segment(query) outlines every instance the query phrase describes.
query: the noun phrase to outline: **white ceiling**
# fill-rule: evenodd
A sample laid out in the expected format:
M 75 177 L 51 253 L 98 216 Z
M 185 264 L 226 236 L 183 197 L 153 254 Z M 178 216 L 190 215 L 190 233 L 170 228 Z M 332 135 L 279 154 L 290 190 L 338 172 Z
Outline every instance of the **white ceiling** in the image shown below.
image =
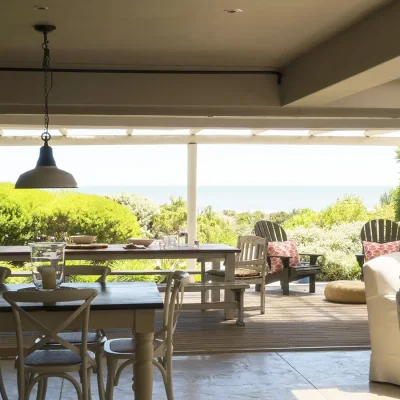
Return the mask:
M 40 66 L 42 37 L 31 28 L 35 23 L 51 23 L 57 25 L 57 31 L 50 36 L 50 45 L 52 52 L 52 66 L 77 67 L 135 67 L 230 68 L 280 68 L 299 55 L 343 30 L 390 1 L 382 0 L 227 0 L 40 0 L 50 8 L 46 11 L 38 11 L 32 8 L 38 2 L 25 0 L 0 1 L 0 62 L 2 66 Z M 241 8 L 243 13 L 227 14 L 223 9 Z

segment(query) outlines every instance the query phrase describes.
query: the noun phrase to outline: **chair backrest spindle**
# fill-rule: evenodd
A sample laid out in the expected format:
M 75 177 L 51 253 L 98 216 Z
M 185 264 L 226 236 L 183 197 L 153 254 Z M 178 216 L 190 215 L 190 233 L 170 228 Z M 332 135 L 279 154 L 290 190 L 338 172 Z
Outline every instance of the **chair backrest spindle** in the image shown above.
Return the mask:
M 3 284 L 8 277 L 11 276 L 11 270 L 9 268 L 5 267 L 0 267 L 0 284 Z
M 65 266 L 64 271 L 65 276 L 67 281 L 70 276 L 99 276 L 99 279 L 97 279 L 97 282 L 104 283 L 106 282 L 107 276 L 111 273 L 111 269 L 107 266 L 95 265 L 79 265 L 77 266 Z
M 400 227 L 395 221 L 384 219 L 378 219 L 369 221 L 364 225 L 361 231 L 361 242 L 366 241 L 379 243 L 383 244 L 388 242 L 400 240 Z
M 256 235 L 265 238 L 270 242 L 278 241 L 280 242 L 287 241 L 287 237 L 286 233 L 282 227 L 275 222 L 267 221 L 258 221 L 255 225 L 254 229 Z

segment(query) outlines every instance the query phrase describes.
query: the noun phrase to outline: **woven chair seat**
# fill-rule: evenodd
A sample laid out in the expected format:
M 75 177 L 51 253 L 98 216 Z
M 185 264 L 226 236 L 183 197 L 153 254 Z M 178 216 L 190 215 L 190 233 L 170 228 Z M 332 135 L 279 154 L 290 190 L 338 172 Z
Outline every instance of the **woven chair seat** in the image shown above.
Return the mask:
M 107 343 L 111 351 L 116 353 L 125 354 L 130 354 L 135 353 L 136 345 L 136 343 L 134 339 L 128 338 L 123 338 L 121 339 L 117 339 L 109 340 Z M 158 348 L 163 342 L 162 340 L 159 340 L 155 339 L 157 340 L 153 340 L 153 345 L 154 349 Z
M 68 349 L 64 350 L 39 350 L 35 351 L 27 357 L 24 360 L 25 365 L 30 366 L 59 365 L 75 365 L 81 363 L 81 357 Z M 88 352 L 89 355 L 93 360 L 95 357 L 94 353 Z
M 235 271 L 235 278 L 239 278 L 254 277 L 259 277 L 261 276 L 260 272 L 255 270 L 244 268 L 236 268 Z M 225 271 L 223 270 L 216 269 L 213 269 L 206 271 L 207 274 L 221 277 L 225 277 Z
M 63 332 L 58 334 L 58 336 L 72 344 L 78 344 L 82 343 L 82 332 Z M 106 339 L 106 337 L 97 332 L 89 332 L 87 336 L 87 342 L 88 344 L 101 343 L 108 339 Z M 47 344 L 58 344 L 58 342 L 54 340 L 50 340 Z

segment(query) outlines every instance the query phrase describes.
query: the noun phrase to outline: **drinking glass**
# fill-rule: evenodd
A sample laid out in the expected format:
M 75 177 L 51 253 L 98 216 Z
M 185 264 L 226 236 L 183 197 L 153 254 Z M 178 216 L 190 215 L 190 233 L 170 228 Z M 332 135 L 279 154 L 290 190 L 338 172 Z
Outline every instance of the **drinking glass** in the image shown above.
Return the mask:
M 187 247 L 188 245 L 188 234 L 186 230 L 187 229 L 180 228 L 178 234 L 178 247 Z
M 178 237 L 176 235 L 173 235 L 169 236 L 169 247 L 172 248 L 176 248 L 178 245 Z
M 39 242 L 37 243 L 29 243 L 31 255 L 32 273 L 33 282 L 36 287 L 41 290 L 53 290 L 58 288 L 61 284 L 64 278 L 65 250 L 66 242 Z
M 170 241 L 170 236 L 164 236 L 162 237 L 162 241 L 164 244 L 164 248 L 169 248 L 170 244 L 169 245 Z

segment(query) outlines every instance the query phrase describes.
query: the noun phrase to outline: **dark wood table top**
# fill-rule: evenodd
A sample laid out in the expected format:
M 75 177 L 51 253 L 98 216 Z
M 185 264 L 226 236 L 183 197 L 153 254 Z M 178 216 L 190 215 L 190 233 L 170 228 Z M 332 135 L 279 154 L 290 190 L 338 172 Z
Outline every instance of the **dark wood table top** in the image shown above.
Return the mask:
M 217 254 L 236 253 L 241 251 L 237 248 L 222 244 L 202 244 L 198 247 L 189 246 L 164 249 L 160 249 L 158 244 L 156 243 L 144 249 L 124 249 L 125 244 L 110 244 L 108 248 L 96 249 L 65 249 L 65 255 L 66 259 L 111 259 L 137 258 L 143 257 L 148 258 L 166 258 L 170 255 L 178 255 L 182 258 L 201 255 L 210 256 Z M 18 261 L 23 260 L 30 260 L 30 246 L 0 246 L 0 260 Z
M 151 282 L 111 282 L 102 284 L 97 282 L 93 283 L 64 283 L 62 286 L 77 288 L 92 288 L 97 290 L 98 294 L 91 304 L 91 310 L 124 310 L 163 309 L 163 301 L 155 283 Z M 54 305 L 45 305 L 36 303 L 23 308 L 32 311 L 39 311 L 43 310 L 50 311 L 72 311 L 78 307 L 72 303 L 57 303 Z M 32 287 L 34 285 L 26 284 L 4 284 L 0 286 L 0 312 L 11 312 L 11 306 L 3 299 L 2 294 L 6 291 L 16 291 L 23 288 Z

